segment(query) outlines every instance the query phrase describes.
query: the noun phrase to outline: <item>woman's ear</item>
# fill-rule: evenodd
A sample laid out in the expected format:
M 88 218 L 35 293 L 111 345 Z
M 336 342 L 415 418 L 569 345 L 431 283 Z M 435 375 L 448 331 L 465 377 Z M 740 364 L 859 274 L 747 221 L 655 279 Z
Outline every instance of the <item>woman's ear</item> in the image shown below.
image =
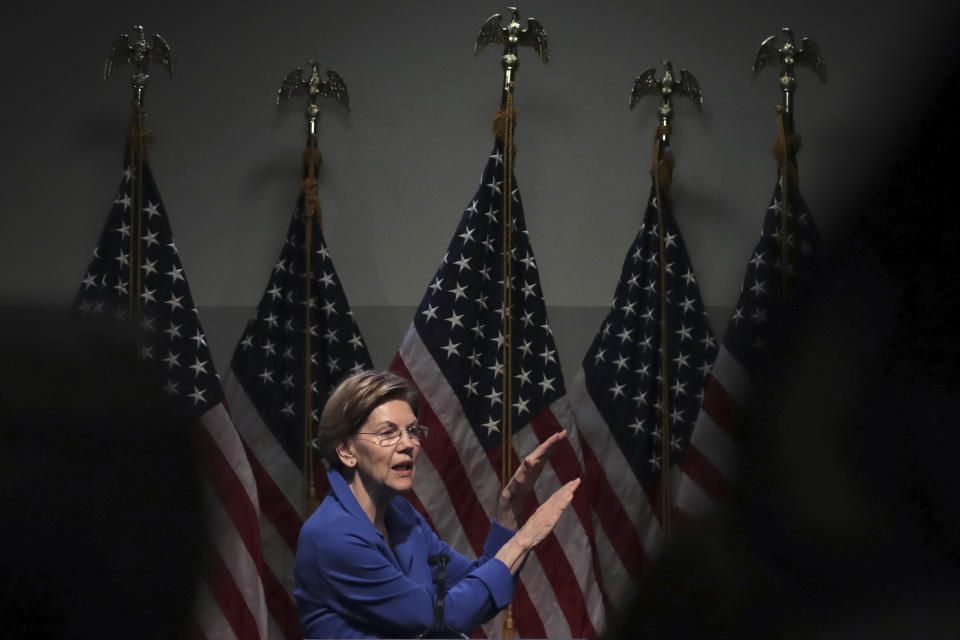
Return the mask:
M 349 439 L 336 445 L 335 450 L 338 457 L 343 465 L 348 468 L 352 468 L 356 466 L 357 462 L 356 452 L 353 444 Z

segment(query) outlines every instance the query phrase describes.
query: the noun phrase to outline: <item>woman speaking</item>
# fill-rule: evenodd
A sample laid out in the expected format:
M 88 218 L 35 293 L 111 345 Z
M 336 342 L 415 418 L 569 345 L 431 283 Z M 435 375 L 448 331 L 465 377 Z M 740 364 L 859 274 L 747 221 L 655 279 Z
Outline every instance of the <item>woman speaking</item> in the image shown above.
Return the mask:
M 417 422 L 419 395 L 410 382 L 389 372 L 367 371 L 348 377 L 331 393 L 320 421 L 317 443 L 329 467 L 330 493 L 302 527 L 295 562 L 296 600 L 304 638 L 415 637 L 433 624 L 436 589 L 428 557 L 443 553 L 450 557 L 445 569 L 448 589 L 443 603 L 446 626 L 467 634 L 507 605 L 514 591 L 514 578 L 528 553 L 551 532 L 580 482 L 577 478 L 557 490 L 517 531 L 517 515 L 543 466 L 565 433 L 555 434 L 526 457 L 499 498 L 496 513 L 480 557 L 472 562 L 441 541 L 421 516 L 399 493 L 412 489 L 417 458 L 429 430 Z

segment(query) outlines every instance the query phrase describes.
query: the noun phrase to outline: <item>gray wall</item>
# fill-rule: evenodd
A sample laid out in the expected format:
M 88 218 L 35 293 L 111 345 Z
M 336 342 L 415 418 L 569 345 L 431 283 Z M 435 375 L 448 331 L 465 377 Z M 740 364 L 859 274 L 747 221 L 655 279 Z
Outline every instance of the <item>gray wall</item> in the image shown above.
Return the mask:
M 138 23 L 166 38 L 174 51 L 174 79 L 156 71 L 147 91 L 148 122 L 157 134 L 151 158 L 192 288 L 221 372 L 264 285 L 281 245 L 295 199 L 304 128 L 301 108 L 272 106 L 280 78 L 312 57 L 340 72 L 348 82 L 353 109 L 347 115 L 330 100 L 320 122 L 324 161 L 320 189 L 327 241 L 377 365 L 387 366 L 469 200 L 493 140 L 489 123 L 499 99 L 500 66 L 495 50 L 472 56 L 473 39 L 486 16 L 506 8 L 494 2 L 138 2 L 38 3 L 8 11 L 3 42 L 3 188 L 0 192 L 0 299 L 70 303 L 118 183 L 129 96 L 126 70 L 106 83 L 99 76 L 113 38 Z M 728 2 L 554 2 L 530 0 L 520 5 L 522 17 L 536 16 L 550 33 L 552 60 L 545 68 L 528 49 L 522 52 L 516 102 L 519 113 L 517 173 L 545 294 L 568 376 L 572 374 L 611 298 L 623 258 L 638 225 L 647 191 L 655 100 L 628 111 L 627 96 L 635 75 L 666 57 L 698 76 L 706 98 L 704 115 L 679 102 L 672 147 L 677 158 L 673 192 L 675 207 L 715 328 L 722 330 L 774 184 L 775 166 L 769 151 L 775 136 L 776 78 L 772 69 L 753 81 L 749 68 L 759 41 L 788 25 L 818 41 L 826 57 L 830 82 L 822 86 L 807 69 L 799 71 L 797 124 L 805 145 L 800 155 L 801 185 L 809 206 L 828 237 L 840 228 L 870 174 L 883 163 L 911 120 L 911 105 L 932 91 L 949 32 L 957 25 L 957 2 Z

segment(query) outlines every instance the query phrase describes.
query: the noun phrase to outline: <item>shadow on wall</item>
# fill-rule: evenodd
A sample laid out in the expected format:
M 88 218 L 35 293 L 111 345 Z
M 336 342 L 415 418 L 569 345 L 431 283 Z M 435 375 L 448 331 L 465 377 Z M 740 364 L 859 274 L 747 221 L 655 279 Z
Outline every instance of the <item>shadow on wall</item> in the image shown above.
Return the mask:
M 60 312 L 6 308 L 0 316 L 0 511 L 0 637 L 22 639 L 135 637 L 165 639 L 181 637 L 194 595 L 204 530 L 200 488 L 186 426 L 173 415 L 158 386 L 145 379 L 121 346 L 122 329 L 90 326 L 84 319 Z

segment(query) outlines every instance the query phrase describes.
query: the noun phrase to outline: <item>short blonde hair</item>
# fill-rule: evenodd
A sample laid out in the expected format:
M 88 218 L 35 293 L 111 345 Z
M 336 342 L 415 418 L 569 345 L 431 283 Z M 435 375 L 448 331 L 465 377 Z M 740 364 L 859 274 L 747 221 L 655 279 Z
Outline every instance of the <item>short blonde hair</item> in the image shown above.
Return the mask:
M 342 380 L 329 397 L 324 408 L 317 431 L 315 444 L 331 468 L 342 471 L 343 467 L 335 448 L 360 430 L 372 411 L 379 406 L 392 400 L 402 400 L 409 404 L 415 416 L 419 412 L 419 393 L 411 382 L 389 371 L 368 370 L 352 375 Z

